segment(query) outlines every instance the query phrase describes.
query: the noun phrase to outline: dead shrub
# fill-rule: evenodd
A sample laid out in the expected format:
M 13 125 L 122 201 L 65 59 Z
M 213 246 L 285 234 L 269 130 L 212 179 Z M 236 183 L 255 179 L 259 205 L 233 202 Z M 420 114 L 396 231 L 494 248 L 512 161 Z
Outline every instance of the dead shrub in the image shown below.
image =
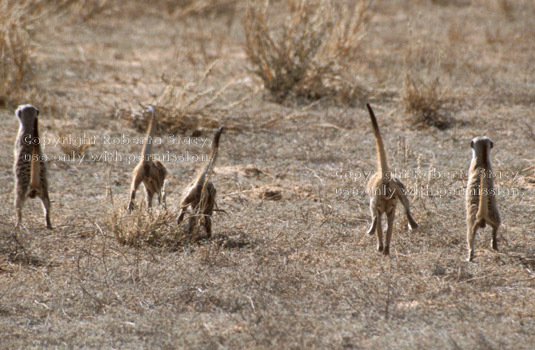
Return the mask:
M 432 126 L 442 130 L 449 128 L 453 122 L 451 117 L 445 115 L 445 106 L 448 100 L 448 91 L 440 81 L 440 68 L 441 64 L 440 55 L 437 55 L 435 50 L 429 50 L 419 43 L 416 48 L 412 48 L 411 39 L 409 39 L 409 47 L 405 59 L 406 68 L 401 99 L 404 110 L 412 116 L 415 123 L 427 126 Z
M 29 17 L 28 9 L 25 3 L 14 3 L 3 1 L 0 7 L 0 104 L 4 105 L 17 98 L 17 94 L 21 92 L 24 83 L 31 70 L 31 53 L 30 36 L 28 30 L 28 24 L 32 21 Z
M 221 120 L 222 114 L 246 101 L 250 95 L 231 103 L 226 102 L 224 96 L 229 89 L 241 83 L 240 81 L 232 81 L 218 88 L 213 87 L 214 83 L 208 81 L 213 72 L 216 63 L 213 63 L 197 81 L 168 80 L 163 77 L 164 88 L 157 101 L 152 105 L 156 108 L 158 127 L 168 133 L 185 133 L 190 132 L 194 135 L 204 134 L 205 131 L 214 129 L 224 124 L 229 129 L 239 129 L 239 123 L 231 120 Z M 139 108 L 135 107 L 121 108 L 114 107 L 114 116 L 124 120 L 142 133 L 147 129 L 148 120 L 143 114 L 144 107 Z
M 430 126 L 433 126 L 441 130 L 450 128 L 451 120 L 442 114 L 443 100 L 443 90 L 438 77 L 431 81 L 426 82 L 420 77 L 407 72 L 404 79 L 402 100 L 405 111 L 409 113 L 415 117 L 415 122 Z
M 113 208 L 110 213 L 108 225 L 110 230 L 113 234 L 119 243 L 136 247 L 140 247 L 144 245 L 148 245 L 166 248 L 171 250 L 175 250 L 190 243 L 193 239 L 185 230 L 181 230 L 176 224 L 176 214 L 168 210 L 156 208 L 146 211 L 142 203 L 139 208 L 129 214 L 125 208 Z
M 177 216 L 176 211 L 158 208 L 146 209 L 142 201 L 140 206 L 131 213 L 124 208 L 114 208 L 110 211 L 108 224 L 109 228 L 119 243 L 126 245 L 137 247 L 148 245 L 173 250 L 196 243 L 202 240 L 210 238 L 207 234 L 204 228 L 204 216 L 198 212 L 188 214 L 180 225 L 176 224 Z
M 326 97 L 339 97 L 351 90 L 353 83 L 346 79 L 348 63 L 356 57 L 361 40 L 367 31 L 370 15 L 370 6 L 368 1 L 339 4 L 327 1 L 303 0 L 290 0 L 284 11 L 290 13 L 281 25 L 270 23 L 269 1 L 248 1 L 244 25 L 246 37 L 245 50 L 255 74 L 261 78 L 265 87 L 277 101 L 281 102 L 290 95 L 315 100 Z M 353 89 L 354 94 L 362 93 L 363 88 Z M 355 96 L 342 97 L 342 101 L 354 99 Z M 273 29 L 279 26 L 279 30 Z

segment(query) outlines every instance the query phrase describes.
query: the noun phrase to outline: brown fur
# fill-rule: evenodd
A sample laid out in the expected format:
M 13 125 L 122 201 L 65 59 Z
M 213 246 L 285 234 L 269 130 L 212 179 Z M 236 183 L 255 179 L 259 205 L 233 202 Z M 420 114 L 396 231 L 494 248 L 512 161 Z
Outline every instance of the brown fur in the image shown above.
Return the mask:
M 372 220 L 371 226 L 367 232 L 369 234 L 376 232 L 377 240 L 377 250 L 381 252 L 385 255 L 389 255 L 390 244 L 393 228 L 393 224 L 395 216 L 395 210 L 398 199 L 402 203 L 411 229 L 415 229 L 419 226 L 412 216 L 409 207 L 409 201 L 406 195 L 406 189 L 400 180 L 392 176 L 387 164 L 386 153 L 375 115 L 370 105 L 366 104 L 372 123 L 374 136 L 376 141 L 378 164 L 378 172 L 371 177 L 367 186 L 370 197 L 370 208 Z M 388 225 L 384 246 L 383 243 L 383 235 L 381 221 L 381 217 L 384 212 L 387 216 Z
M 39 197 L 43 205 L 45 217 L 45 224 L 48 229 L 52 229 L 49 213 L 50 211 L 50 201 L 48 193 L 48 187 L 45 164 L 39 141 L 38 122 L 38 118 L 39 110 L 31 105 L 19 105 L 16 111 L 16 115 L 20 123 L 20 129 L 14 147 L 15 161 L 14 165 L 15 185 L 15 206 L 17 218 L 17 226 L 20 225 L 22 218 L 22 207 L 27 197 L 32 198 Z
M 155 112 L 153 107 L 151 105 L 148 109 L 151 114 L 151 117 L 147 131 L 147 135 L 145 139 L 145 143 L 142 151 L 140 161 L 133 171 L 132 181 L 130 191 L 130 199 L 128 207 L 129 211 L 133 210 L 135 206 L 134 202 L 137 189 L 142 182 L 146 191 L 147 206 L 152 208 L 152 199 L 155 193 L 158 195 L 158 203 L 162 204 L 162 196 L 165 207 L 165 200 L 164 185 L 167 171 L 163 163 L 158 160 L 151 159 L 151 151 L 154 133 L 154 122 Z
M 204 170 L 199 175 L 190 185 L 186 191 L 180 203 L 180 211 L 177 220 L 177 224 L 180 224 L 184 218 L 185 212 L 188 207 L 191 206 L 192 210 L 197 213 L 200 217 L 204 218 L 204 226 L 208 237 L 211 237 L 211 218 L 215 205 L 216 194 L 217 192 L 214 185 L 209 179 L 210 173 L 217 157 L 220 136 L 224 129 L 222 125 L 216 132 L 212 144 L 210 159 Z
M 477 137 L 472 140 L 471 146 L 473 150 L 473 155 L 469 171 L 469 176 L 466 193 L 467 227 L 468 261 L 472 260 L 474 256 L 474 239 L 478 228 L 484 228 L 487 223 L 493 228 L 492 234 L 491 247 L 498 251 L 497 238 L 497 234 L 499 226 L 501 222 L 494 193 L 494 188 L 491 164 L 490 163 L 490 149 L 493 148 L 493 142 L 487 137 Z

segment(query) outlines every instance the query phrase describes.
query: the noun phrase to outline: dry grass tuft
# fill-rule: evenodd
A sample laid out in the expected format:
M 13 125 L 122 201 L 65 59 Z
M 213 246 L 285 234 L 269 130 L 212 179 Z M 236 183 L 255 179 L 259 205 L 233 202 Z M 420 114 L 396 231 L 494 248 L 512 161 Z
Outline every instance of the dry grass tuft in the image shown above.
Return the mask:
M 21 93 L 23 84 L 31 71 L 31 53 L 30 36 L 28 30 L 28 26 L 31 21 L 29 10 L 25 3 L 11 3 L 4 0 L 0 6 L 0 105 L 5 105 L 14 100 L 17 100 L 17 96 Z
M 422 125 L 435 127 L 441 130 L 447 129 L 451 126 L 453 122 L 452 118 L 446 115 L 444 109 L 447 101 L 448 89 L 444 87 L 440 80 L 441 73 L 440 70 L 441 63 L 440 56 L 419 44 L 416 49 L 412 49 L 409 38 L 409 48 L 405 59 L 406 69 L 401 99 L 404 110 L 412 116 L 414 123 Z
M 125 208 L 113 208 L 109 215 L 109 229 L 119 243 L 126 245 L 137 247 L 141 247 L 147 245 L 165 248 L 169 250 L 174 251 L 181 247 L 187 246 L 209 238 L 204 228 L 204 216 L 200 213 L 188 214 L 180 225 L 175 224 L 177 217 L 175 212 L 171 210 L 156 208 L 148 210 L 141 204 L 139 208 L 129 214 Z M 202 207 L 203 198 L 199 206 Z
M 355 56 L 362 38 L 366 32 L 369 21 L 369 2 L 363 0 L 357 4 L 333 6 L 330 2 L 309 0 L 301 1 L 293 0 L 287 4 L 288 18 L 280 25 L 281 29 L 276 31 L 274 23 L 270 23 L 270 12 L 269 0 L 263 3 L 250 1 L 248 3 L 244 25 L 246 37 L 245 51 L 253 67 L 253 72 L 262 79 L 265 87 L 277 101 L 281 102 L 291 95 L 315 100 L 327 97 L 339 98 L 340 102 L 350 103 L 359 95 L 363 93 L 363 89 L 355 86 L 345 78 L 347 71 L 343 75 L 341 66 L 348 67 L 346 63 Z
M 144 245 L 148 245 L 167 248 L 171 250 L 175 250 L 192 242 L 192 236 L 187 234 L 185 230 L 180 230 L 176 223 L 176 213 L 163 209 L 159 209 L 146 210 L 142 205 L 130 214 L 124 208 L 113 208 L 109 215 L 109 229 L 119 243 L 136 247 L 140 247 Z
M 23 1 L 1 1 L 0 6 L 0 105 L 17 104 L 30 100 L 34 101 L 39 100 L 41 106 L 46 104 L 42 93 L 28 88 L 28 78 L 33 71 L 32 50 L 32 34 L 46 26 L 56 26 L 65 22 L 59 18 L 66 14 L 80 22 L 84 22 L 102 13 L 110 7 L 108 0 L 65 0 L 61 1 L 43 0 L 33 1 L 25 0 Z
M 405 111 L 413 115 L 416 123 L 422 124 L 435 127 L 441 130 L 448 129 L 451 125 L 451 120 L 442 114 L 443 100 L 443 91 L 438 77 L 431 81 L 426 82 L 417 76 L 407 72 L 405 78 L 403 85 L 403 93 L 402 100 Z
M 213 87 L 208 80 L 214 69 L 217 62 L 213 62 L 198 81 L 191 81 L 187 82 L 163 79 L 165 86 L 157 102 L 153 104 L 157 111 L 158 126 L 168 133 L 192 133 L 192 135 L 199 135 L 225 124 L 228 129 L 240 129 L 239 122 L 230 120 L 222 120 L 223 115 L 229 110 L 238 106 L 248 99 L 250 95 L 229 104 L 224 97 L 225 92 L 242 82 L 233 81 L 217 88 Z M 143 113 L 144 107 L 139 108 L 115 108 L 114 117 L 125 120 L 139 131 L 146 131 L 148 121 Z

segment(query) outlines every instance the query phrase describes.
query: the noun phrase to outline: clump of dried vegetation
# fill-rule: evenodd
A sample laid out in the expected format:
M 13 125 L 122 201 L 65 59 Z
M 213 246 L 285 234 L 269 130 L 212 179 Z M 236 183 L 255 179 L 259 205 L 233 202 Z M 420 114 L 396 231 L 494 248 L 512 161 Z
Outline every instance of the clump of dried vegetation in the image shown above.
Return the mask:
M 176 224 L 176 217 L 171 211 L 158 209 L 146 210 L 142 206 L 129 215 L 126 210 L 118 208 L 113 208 L 109 216 L 109 229 L 119 243 L 132 246 L 139 247 L 145 244 L 173 249 L 183 246 L 189 239 L 184 233 L 179 231 Z
M 196 243 L 203 239 L 208 238 L 203 227 L 202 218 L 201 214 L 188 215 L 184 221 L 179 225 L 176 224 L 176 212 L 166 209 L 154 208 L 147 210 L 142 204 L 139 208 L 130 214 L 124 208 L 113 208 L 110 213 L 108 225 L 111 232 L 119 243 L 130 246 L 139 247 L 146 245 L 161 247 L 171 250 L 175 250 L 181 247 Z
M 245 50 L 254 71 L 277 102 L 281 102 L 291 95 L 312 100 L 330 97 L 349 104 L 364 93 L 363 88 L 347 78 L 347 69 L 355 58 L 363 37 L 366 33 L 371 15 L 370 2 L 366 0 L 348 3 L 311 0 L 292 0 L 280 11 L 289 14 L 282 23 L 273 23 L 271 16 L 273 9 L 269 2 L 248 1 L 244 26 L 246 39 Z
M 410 38 L 405 58 L 405 62 L 406 68 L 401 99 L 402 105 L 404 109 L 412 118 L 414 123 L 427 126 L 432 126 L 442 130 L 449 128 L 452 124 L 452 118 L 445 114 L 445 107 L 448 101 L 448 90 L 441 82 L 440 78 L 441 74 L 440 69 L 441 63 L 440 54 L 433 50 L 430 50 L 419 43 L 416 47 L 412 47 Z
M 3 1 L 0 7 L 0 105 L 5 105 L 11 101 L 17 99 L 17 94 L 21 92 L 24 83 L 27 77 L 31 72 L 31 51 L 30 36 L 28 26 L 31 21 L 29 15 L 28 8 L 24 2 L 22 3 Z
M 68 14 L 68 18 L 84 22 L 100 14 L 110 7 L 108 0 L 63 0 L 57 1 L 47 0 L 29 1 L 31 0 L 15 1 L 8 0 L 0 2 L 0 105 L 17 104 L 30 100 L 43 99 L 43 97 L 38 98 L 35 93 L 29 88 L 27 83 L 31 74 L 35 69 L 35 63 L 32 59 L 32 35 L 41 28 L 47 26 L 56 26 L 64 20 L 57 20 Z
M 170 80 L 163 77 L 163 90 L 158 99 L 153 105 L 156 109 L 158 126 L 169 133 L 191 133 L 195 135 L 200 134 L 224 124 L 230 129 L 239 128 L 238 123 L 230 120 L 221 120 L 226 111 L 236 107 L 247 100 L 249 95 L 231 103 L 225 102 L 224 94 L 234 86 L 239 85 L 240 81 L 232 81 L 216 88 L 209 79 L 213 73 L 217 62 L 213 62 L 198 80 L 192 81 L 185 81 L 177 79 Z M 124 120 L 139 131 L 145 131 L 148 123 L 142 112 L 143 108 L 132 107 L 122 108 L 113 107 L 115 117 Z

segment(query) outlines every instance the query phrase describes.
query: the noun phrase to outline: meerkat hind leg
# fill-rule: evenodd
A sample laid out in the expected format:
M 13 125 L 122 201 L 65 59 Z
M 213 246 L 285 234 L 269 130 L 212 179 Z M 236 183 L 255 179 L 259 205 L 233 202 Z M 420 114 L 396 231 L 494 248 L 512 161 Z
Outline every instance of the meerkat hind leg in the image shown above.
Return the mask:
M 368 235 L 372 235 L 375 232 L 378 220 L 377 217 L 378 217 L 378 213 L 376 201 L 372 197 L 370 201 L 370 210 L 372 221 L 370 227 L 367 232 Z M 379 219 L 379 223 L 380 225 L 380 221 Z
M 370 227 L 367 232 L 368 235 L 372 235 L 375 231 L 377 226 L 377 216 L 375 215 L 372 216 L 372 221 Z
M 146 186 L 145 188 L 146 192 L 146 195 L 147 207 L 150 208 L 152 207 L 152 201 L 154 193 Z
M 406 194 L 401 191 L 398 191 L 398 197 L 400 201 L 404 208 L 408 221 L 409 227 L 411 230 L 415 230 L 419 226 L 415 219 L 413 217 L 410 210 L 410 203 L 406 195 Z M 402 184 L 402 189 L 406 188 Z
M 44 212 L 46 228 L 49 229 L 53 229 L 52 225 L 51 225 L 49 213 L 50 211 L 50 201 L 47 190 L 42 192 L 39 196 L 41 200 Z
M 389 250 L 393 228 L 395 216 L 395 207 L 396 206 L 392 207 L 390 212 L 387 213 L 387 225 L 388 223 L 387 230 L 385 240 L 385 244 L 384 249 L 382 254 L 386 256 L 389 255 Z
M 491 245 L 492 249 L 498 251 L 497 234 L 499 225 L 493 225 L 492 228 L 492 234 Z
M 212 232 L 212 221 L 210 216 L 209 215 L 205 215 L 204 220 L 205 220 L 204 225 L 206 231 L 207 237 L 207 238 L 211 238 Z
M 467 261 L 472 261 L 474 256 L 474 247 L 475 235 L 479 224 L 475 222 L 471 222 L 468 226 L 467 236 L 468 250 L 468 254 Z
M 16 227 L 19 227 L 22 221 L 22 209 L 24 202 L 24 198 L 17 195 L 15 199 L 16 217 L 17 215 L 16 222 Z
M 131 192 L 129 205 L 128 206 L 128 211 L 132 211 L 135 207 L 135 203 L 134 202 L 137 190 L 142 181 L 142 176 L 141 176 L 137 173 L 135 173 L 134 176 L 131 186 L 131 188 L 130 192 Z
M 382 213 L 379 213 L 378 211 L 376 218 L 375 217 L 376 223 L 376 230 L 377 245 L 377 249 L 379 252 L 383 252 L 384 247 L 383 245 L 382 222 L 381 224 Z

